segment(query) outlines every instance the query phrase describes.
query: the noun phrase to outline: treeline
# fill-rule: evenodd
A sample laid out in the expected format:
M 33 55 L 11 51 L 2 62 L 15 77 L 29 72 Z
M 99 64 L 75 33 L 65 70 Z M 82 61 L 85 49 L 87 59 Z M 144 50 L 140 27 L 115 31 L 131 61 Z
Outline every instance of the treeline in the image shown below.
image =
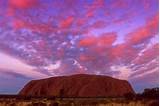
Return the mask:
M 148 89 L 150 88 L 144 89 L 145 90 L 141 93 L 135 94 L 129 93 L 124 95 L 125 98 L 130 100 L 133 99 L 139 100 L 144 99 L 159 99 L 159 88 L 157 87 L 158 88 L 154 88 Z

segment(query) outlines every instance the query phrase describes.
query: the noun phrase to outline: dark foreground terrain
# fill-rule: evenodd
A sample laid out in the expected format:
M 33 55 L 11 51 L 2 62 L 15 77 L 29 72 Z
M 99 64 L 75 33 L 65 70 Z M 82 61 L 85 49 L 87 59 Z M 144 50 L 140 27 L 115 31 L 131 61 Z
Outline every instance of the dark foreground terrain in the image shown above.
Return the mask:
M 5 95 L 0 97 L 0 106 L 158 106 L 158 99 L 141 99 L 141 100 L 122 98 L 99 98 L 68 98 L 50 97 L 27 97 L 13 96 L 9 95 L 7 96 Z

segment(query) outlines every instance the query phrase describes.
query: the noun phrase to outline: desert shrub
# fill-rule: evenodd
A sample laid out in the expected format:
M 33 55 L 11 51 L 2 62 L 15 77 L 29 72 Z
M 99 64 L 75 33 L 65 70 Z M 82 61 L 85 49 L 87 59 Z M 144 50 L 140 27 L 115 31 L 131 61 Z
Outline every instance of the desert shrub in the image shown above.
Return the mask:
M 56 97 L 52 96 L 50 96 L 46 98 L 48 99 L 46 100 L 55 100 Z
M 36 106 L 48 106 L 44 103 L 40 103 L 42 102 L 38 103 L 34 103 L 31 105 Z
M 150 104 L 148 105 L 151 106 L 159 106 L 159 102 L 157 101 L 155 101 Z
M 125 99 L 129 100 L 133 100 L 135 98 L 135 94 L 131 93 L 128 93 L 124 94 Z
M 144 89 L 143 93 L 140 93 L 136 94 L 136 100 L 149 99 L 157 99 L 158 101 L 159 97 L 159 88 L 153 88 L 151 89 Z
M 49 106 L 59 106 L 59 105 L 56 101 L 55 103 L 51 103 Z
M 157 88 L 153 88 L 151 89 L 144 89 L 144 93 L 143 91 L 142 95 L 144 98 L 154 99 L 158 99 L 159 97 L 159 89 Z
M 10 106 L 16 106 L 16 104 L 15 103 L 11 103 Z
M 136 94 L 136 98 L 135 96 L 136 100 L 142 100 L 143 98 L 142 94 L 141 95 L 140 93 Z

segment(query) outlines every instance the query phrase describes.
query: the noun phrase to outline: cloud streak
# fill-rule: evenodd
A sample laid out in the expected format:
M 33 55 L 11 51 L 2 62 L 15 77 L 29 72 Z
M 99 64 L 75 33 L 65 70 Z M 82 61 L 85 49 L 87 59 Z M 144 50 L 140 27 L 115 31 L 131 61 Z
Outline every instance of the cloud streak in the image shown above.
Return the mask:
M 5 70 L 0 70 L 1 71 L 11 70 L 13 74 L 14 72 L 20 74 L 21 74 L 28 77 L 35 78 L 41 78 L 48 77 L 48 76 L 43 74 L 39 72 L 34 71 L 35 67 L 30 66 L 19 60 L 15 58 L 5 54 L 1 52 L 0 55 L 1 60 L 0 61 L 0 68 Z

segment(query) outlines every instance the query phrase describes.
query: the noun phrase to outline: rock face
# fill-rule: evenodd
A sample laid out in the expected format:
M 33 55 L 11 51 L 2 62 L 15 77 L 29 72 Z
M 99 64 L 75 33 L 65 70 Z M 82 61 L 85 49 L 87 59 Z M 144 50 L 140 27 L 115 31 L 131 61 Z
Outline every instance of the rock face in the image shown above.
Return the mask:
M 106 76 L 96 75 L 76 74 L 78 75 L 67 76 L 53 77 L 45 79 L 37 80 L 30 81 L 19 93 L 19 95 L 23 95 L 40 96 L 55 96 L 74 97 L 117 97 L 122 96 L 127 93 L 134 93 L 134 92 L 131 86 L 128 81 L 124 80 L 121 80 Z

